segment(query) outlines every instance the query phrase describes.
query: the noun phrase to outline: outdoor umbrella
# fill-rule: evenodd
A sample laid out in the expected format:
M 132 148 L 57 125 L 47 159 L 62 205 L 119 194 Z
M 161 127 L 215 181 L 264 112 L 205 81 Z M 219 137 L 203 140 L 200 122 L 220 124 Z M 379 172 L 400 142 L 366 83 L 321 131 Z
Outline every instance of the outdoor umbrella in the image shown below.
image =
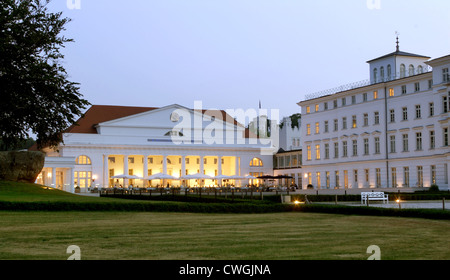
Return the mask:
M 261 179 L 265 179 L 263 180 L 269 179 L 273 179 L 277 177 L 270 175 L 262 175 L 264 176 L 259 176 L 256 178 Z
M 231 175 L 229 179 L 241 180 L 242 179 L 248 179 L 244 176 L 236 175 Z
M 185 175 L 180 178 L 188 180 L 193 179 L 212 179 L 214 178 L 205 174 L 197 173 L 198 174 L 193 174 Z
M 275 179 L 291 179 L 294 177 L 287 175 L 278 175 L 273 178 Z
M 147 180 L 153 180 L 160 179 L 164 180 L 165 179 L 174 180 L 178 180 L 178 178 L 164 173 L 159 173 L 152 175 L 145 178 Z
M 232 179 L 231 176 L 225 175 L 219 175 L 212 178 L 218 180 L 223 180 Z
M 130 179 L 130 175 L 123 174 L 119 175 L 111 176 L 111 178 L 124 179 Z

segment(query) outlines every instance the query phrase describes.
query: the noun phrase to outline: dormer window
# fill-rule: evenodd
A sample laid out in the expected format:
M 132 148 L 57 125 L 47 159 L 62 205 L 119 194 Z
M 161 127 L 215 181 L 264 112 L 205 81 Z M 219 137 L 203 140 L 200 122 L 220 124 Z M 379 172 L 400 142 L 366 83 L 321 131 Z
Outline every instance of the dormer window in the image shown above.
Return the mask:
M 401 64 L 400 67 L 400 78 L 404 78 L 406 74 L 406 68 L 404 64 Z
M 415 74 L 415 70 L 413 65 L 411 65 L 413 64 L 409 65 L 409 76 L 413 76 Z
M 423 66 L 419 65 L 418 68 L 418 74 L 422 74 L 423 72 Z
M 390 63 L 387 67 L 387 72 L 388 80 L 391 80 L 392 76 L 392 69 Z
M 165 136 L 183 136 L 183 133 L 179 132 L 181 131 L 176 131 L 172 130 L 174 131 L 170 131 L 165 134 Z

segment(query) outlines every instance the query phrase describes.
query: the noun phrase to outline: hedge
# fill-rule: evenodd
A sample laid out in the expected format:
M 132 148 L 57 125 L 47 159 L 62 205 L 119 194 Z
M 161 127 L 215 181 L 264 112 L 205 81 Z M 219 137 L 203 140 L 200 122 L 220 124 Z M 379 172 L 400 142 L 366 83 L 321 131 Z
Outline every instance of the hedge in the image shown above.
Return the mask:
M 164 201 L 185 202 L 208 203 L 249 203 L 247 202 L 256 203 L 270 203 L 274 201 L 270 200 L 263 200 L 261 201 L 259 196 L 257 197 L 244 196 L 243 198 L 239 195 L 234 195 L 234 199 L 232 195 L 228 195 L 226 199 L 225 196 L 204 195 L 200 196 L 196 195 L 175 195 L 169 194 L 148 196 L 150 195 L 143 195 L 121 194 L 101 194 L 101 197 L 106 198 L 114 198 L 134 200 L 149 201 Z
M 19 211 L 120 211 L 143 212 L 182 212 L 205 213 L 264 213 L 290 211 L 283 204 L 267 203 L 262 204 L 250 203 L 237 203 L 233 204 L 227 203 L 196 203 L 192 202 L 182 203 L 169 202 L 153 203 L 122 202 L 118 203 L 114 202 L 84 202 L 80 203 L 66 202 L 14 202 L 0 201 L 0 210 Z
M 203 213 L 230 214 L 229 213 L 243 214 L 293 212 L 302 212 L 353 215 L 378 216 L 405 217 L 436 219 L 441 219 L 450 220 L 450 211 L 446 211 L 435 209 L 411 209 L 383 208 L 360 206 L 327 205 L 319 204 L 305 204 L 299 205 L 275 203 L 237 203 L 233 204 L 227 203 L 176 203 L 172 202 L 156 203 L 140 203 L 132 202 L 128 203 L 88 202 L 79 203 L 67 202 L 14 202 L 0 201 L 0 210 L 17 211 L 118 211 L 141 212 L 180 212 Z
M 409 201 L 418 200 L 442 200 L 444 197 L 446 200 L 450 200 L 450 193 L 446 192 L 434 193 L 421 192 L 411 193 L 392 193 L 384 192 L 389 195 L 389 200 L 394 201 L 398 199 Z M 308 200 L 311 202 L 334 202 L 336 199 L 340 202 L 350 202 L 361 201 L 361 195 L 354 195 L 348 194 L 350 195 L 307 195 Z M 297 194 L 295 195 L 291 195 L 291 201 L 296 200 L 305 201 L 305 194 Z M 272 198 L 268 197 L 267 200 L 277 201 L 281 201 L 280 197 L 276 198 Z

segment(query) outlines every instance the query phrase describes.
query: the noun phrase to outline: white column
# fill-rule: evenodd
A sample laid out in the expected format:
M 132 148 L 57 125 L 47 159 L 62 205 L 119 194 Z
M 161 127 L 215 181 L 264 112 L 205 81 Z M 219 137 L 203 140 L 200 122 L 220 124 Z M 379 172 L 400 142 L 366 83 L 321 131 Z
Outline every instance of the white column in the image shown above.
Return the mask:
M 166 174 L 167 174 L 167 156 L 163 156 L 163 162 L 162 160 L 163 164 L 163 173 Z
M 52 185 L 50 185 L 54 188 L 56 188 L 56 169 L 54 166 L 52 169 Z
M 236 155 L 235 168 L 235 174 L 238 176 L 240 176 L 239 156 L 238 158 Z M 240 186 L 241 182 L 241 180 L 235 180 L 235 186 L 237 186 L 235 187 Z
M 220 156 L 218 156 L 218 176 L 222 175 L 222 157 Z M 222 181 L 221 179 L 217 182 L 220 186 L 222 185 Z
M 220 156 L 218 156 L 218 175 L 222 175 L 222 157 Z
M 186 158 L 187 157 L 183 156 L 181 158 L 181 176 L 184 176 L 186 173 Z
M 148 156 L 144 155 L 143 158 L 143 179 L 144 177 L 143 183 L 143 187 L 147 187 L 148 183 L 148 180 L 144 179 L 148 176 Z
M 75 173 L 74 168 L 70 168 L 70 192 L 73 193 L 75 192 L 74 185 L 75 174 L 73 173 Z
M 103 187 L 108 188 L 109 184 L 109 169 L 108 165 L 109 163 L 108 159 L 108 155 L 104 155 L 104 159 L 103 166 L 104 170 L 103 175 Z
M 123 173 L 124 175 L 128 175 L 129 168 L 128 167 L 128 155 L 124 155 L 124 162 Z M 128 187 L 128 179 L 123 179 L 124 183 L 123 187 Z
M 200 156 L 200 174 L 204 174 L 204 157 L 202 156 Z

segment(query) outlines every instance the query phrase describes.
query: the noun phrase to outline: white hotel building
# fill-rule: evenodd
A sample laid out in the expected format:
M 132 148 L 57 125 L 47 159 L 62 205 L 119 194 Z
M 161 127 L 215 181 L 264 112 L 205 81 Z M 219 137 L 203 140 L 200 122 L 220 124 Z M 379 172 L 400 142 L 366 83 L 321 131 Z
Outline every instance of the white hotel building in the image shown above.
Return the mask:
M 225 111 L 213 110 L 191 109 L 175 104 L 160 108 L 93 105 L 78 122 L 63 133 L 63 143 L 55 149 L 45 149 L 46 155 L 44 168 L 38 178 L 37 183 L 72 192 L 77 185 L 81 188 L 81 192 L 87 191 L 89 187 L 111 187 L 117 184 L 124 186 L 144 187 L 161 184 L 161 180 L 146 180 L 151 175 L 162 173 L 178 177 L 191 174 L 205 174 L 212 177 L 220 175 L 237 176 L 272 174 L 273 158 L 276 149 L 254 137 L 249 131 Z M 213 185 L 221 182 L 207 179 L 191 180 L 190 181 L 174 180 L 170 181 L 171 186 L 189 185 Z M 144 179 L 117 179 L 111 177 L 124 174 L 137 176 Z M 256 183 L 245 179 L 228 181 L 237 185 L 251 183 Z
M 397 44 L 397 50 L 390 54 L 368 61 L 370 68 L 370 78 L 367 82 L 343 86 L 338 89 L 310 95 L 305 100 L 298 103 L 302 110 L 303 188 L 310 184 L 316 189 L 353 188 L 412 188 L 429 187 L 434 183 L 442 190 L 449 190 L 450 156 L 449 138 L 450 116 L 450 80 L 449 75 L 450 55 L 431 60 L 427 57 L 400 51 Z

